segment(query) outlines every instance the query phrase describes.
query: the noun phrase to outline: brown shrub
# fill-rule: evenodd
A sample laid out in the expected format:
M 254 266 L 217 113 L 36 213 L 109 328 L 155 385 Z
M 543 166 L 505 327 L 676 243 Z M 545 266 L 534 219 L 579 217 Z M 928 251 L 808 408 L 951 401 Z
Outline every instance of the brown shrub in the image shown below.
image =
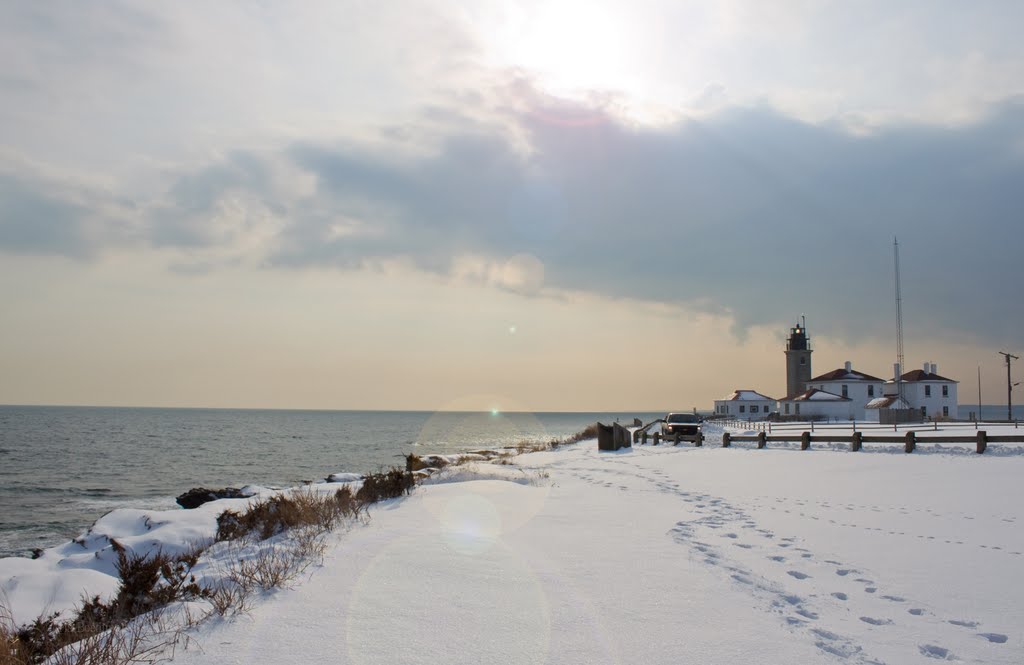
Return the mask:
M 333 495 L 302 491 L 276 495 L 251 505 L 248 511 L 241 513 L 229 509 L 217 517 L 217 541 L 236 540 L 252 534 L 261 541 L 285 531 L 301 526 L 312 525 L 324 531 L 333 530 L 342 519 L 358 516 L 361 506 L 349 487 L 345 486 L 336 491 Z
M 0 622 L 0 665 L 42 663 L 52 657 L 52 662 L 98 663 L 104 665 L 132 661 L 123 659 L 149 652 L 150 647 L 142 643 L 149 633 L 140 628 L 146 624 L 130 625 L 135 618 L 179 600 L 190 600 L 206 596 L 205 590 L 198 586 L 191 572 L 202 552 L 198 547 L 176 557 L 159 551 L 148 556 L 130 553 L 118 545 L 114 548 L 118 555 L 117 570 L 121 579 L 117 595 L 109 602 L 102 601 L 98 596 L 84 600 L 74 619 L 62 622 L 58 613 L 37 617 L 33 622 L 13 631 L 9 620 Z
M 396 498 L 408 494 L 412 490 L 415 484 L 415 479 L 412 473 L 398 468 L 392 468 L 387 471 L 368 475 L 364 478 L 362 486 L 356 494 L 355 499 L 360 503 L 364 505 L 392 498 Z

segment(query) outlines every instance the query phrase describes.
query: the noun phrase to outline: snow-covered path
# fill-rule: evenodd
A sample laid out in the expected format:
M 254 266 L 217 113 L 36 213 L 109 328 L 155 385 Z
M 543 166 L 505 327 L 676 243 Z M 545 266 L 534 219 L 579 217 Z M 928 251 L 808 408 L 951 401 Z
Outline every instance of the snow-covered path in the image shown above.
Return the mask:
M 648 447 L 599 455 L 592 441 L 557 451 L 519 457 L 530 484 L 491 479 L 422 486 L 410 497 L 374 509 L 372 522 L 344 534 L 326 560 L 299 588 L 280 592 L 242 618 L 208 624 L 196 636 L 203 650 L 179 654 L 176 663 L 349 663 L 632 663 L 839 662 L 932 663 L 936 659 L 1015 664 L 1024 660 L 1024 535 L 1017 524 L 1022 511 L 1024 459 L 931 455 L 855 454 L 845 452 Z

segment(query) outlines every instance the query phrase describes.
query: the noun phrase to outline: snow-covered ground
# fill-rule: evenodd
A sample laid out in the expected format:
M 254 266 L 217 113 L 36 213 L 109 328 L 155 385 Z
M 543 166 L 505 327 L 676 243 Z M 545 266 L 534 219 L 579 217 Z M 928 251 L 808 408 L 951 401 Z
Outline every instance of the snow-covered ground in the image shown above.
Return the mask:
M 1024 663 L 1024 482 L 1024 455 L 977 455 L 926 447 L 919 453 L 865 451 L 719 448 L 712 435 L 706 447 L 639 446 L 613 453 L 598 453 L 595 441 L 517 457 L 515 466 L 480 463 L 450 469 L 407 497 L 373 506 L 369 522 L 338 534 L 322 565 L 311 568 L 295 588 L 272 593 L 244 616 L 209 620 L 193 631 L 195 647 L 176 655 L 176 663 L 680 663 L 933 663 L 936 659 L 983 663 Z M 217 511 L 232 504 L 227 499 L 192 511 L 115 511 L 92 531 L 155 540 L 161 523 L 170 538 L 203 537 Z M 103 572 L 70 559 L 89 547 L 70 546 L 18 567 L 0 560 L 0 583 L 19 610 L 57 593 L 45 581 L 67 570 Z M 77 597 L 75 585 L 94 582 L 70 576 L 59 597 Z

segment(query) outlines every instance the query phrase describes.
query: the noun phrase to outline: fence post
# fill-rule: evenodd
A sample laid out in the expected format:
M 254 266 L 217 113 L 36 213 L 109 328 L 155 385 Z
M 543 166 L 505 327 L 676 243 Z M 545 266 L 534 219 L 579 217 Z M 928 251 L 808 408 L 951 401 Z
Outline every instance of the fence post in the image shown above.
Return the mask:
M 731 442 L 731 436 L 730 432 L 723 432 L 722 437 L 722 447 L 729 447 Z
M 768 426 L 768 432 L 771 433 L 772 431 L 772 425 L 771 421 L 769 421 Z
M 643 444 L 647 444 L 648 438 L 648 433 L 645 429 L 642 434 L 642 442 Z
M 976 434 L 977 438 L 977 446 L 976 450 L 977 454 L 982 454 L 986 451 L 987 447 L 987 431 L 983 430 L 979 430 Z
M 762 449 L 766 446 L 766 436 L 764 432 L 758 433 L 757 444 L 757 448 Z
M 916 446 L 916 437 L 915 432 L 911 430 L 906 433 L 905 438 L 905 452 L 909 453 L 913 452 Z
M 815 430 L 815 422 L 813 419 L 810 421 L 811 427 L 811 432 L 814 432 Z
M 938 421 L 936 418 L 933 422 L 934 428 L 933 426 L 934 431 L 937 431 L 938 427 L 937 428 L 938 422 Z
M 674 432 L 673 439 L 673 444 L 674 446 L 678 446 L 680 438 L 679 432 L 677 431 L 678 432 Z
M 857 431 L 856 421 L 854 418 L 853 423 L 853 432 L 856 433 Z
M 653 445 L 657 446 L 658 444 L 659 446 L 660 438 L 660 432 L 655 432 L 653 435 Z
M 857 452 L 861 450 L 862 446 L 862 432 L 855 431 L 852 436 L 851 447 L 851 452 Z
M 695 436 L 694 443 L 694 447 L 702 447 L 703 441 L 703 433 L 699 429 Z
M 801 434 L 801 450 L 807 450 L 810 446 L 810 441 L 811 433 L 806 431 Z M 813 426 L 813 420 L 812 423 Z

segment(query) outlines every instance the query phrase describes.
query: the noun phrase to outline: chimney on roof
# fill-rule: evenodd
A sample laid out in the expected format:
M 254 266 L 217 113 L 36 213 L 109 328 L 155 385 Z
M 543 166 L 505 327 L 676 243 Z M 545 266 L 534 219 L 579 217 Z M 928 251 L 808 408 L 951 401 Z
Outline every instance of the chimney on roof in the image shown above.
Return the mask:
M 935 363 L 931 363 L 930 366 L 930 373 L 933 374 L 937 374 L 937 366 Z
M 923 365 L 923 370 L 926 374 L 929 372 L 930 366 L 929 362 L 925 362 Z
M 846 361 L 845 364 L 845 369 L 848 373 L 852 371 L 852 362 L 850 361 Z
M 894 381 L 899 381 L 901 374 L 901 368 L 900 363 L 894 363 Z

